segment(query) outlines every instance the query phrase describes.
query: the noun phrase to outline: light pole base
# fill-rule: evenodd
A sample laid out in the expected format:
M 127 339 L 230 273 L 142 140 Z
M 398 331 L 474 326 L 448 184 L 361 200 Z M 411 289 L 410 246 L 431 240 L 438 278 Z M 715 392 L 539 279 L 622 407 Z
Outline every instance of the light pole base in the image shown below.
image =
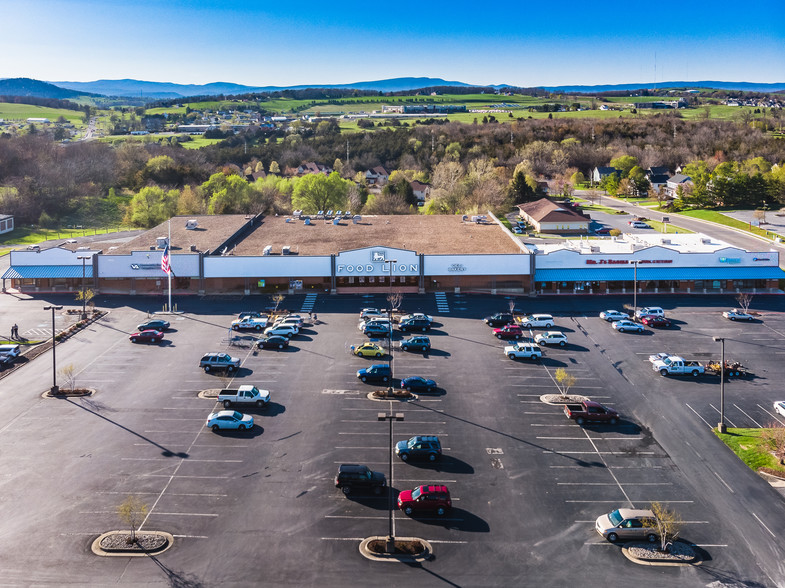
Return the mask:
M 395 540 L 393 536 L 389 536 L 387 537 L 386 546 L 386 553 L 392 554 L 395 553 Z
M 717 428 L 718 428 L 718 432 L 722 434 L 726 434 L 727 432 L 727 428 L 724 422 L 720 422 L 722 423 L 718 423 Z
M 55 385 L 53 385 L 50 389 L 50 394 L 55 395 L 59 394 L 59 386 Z

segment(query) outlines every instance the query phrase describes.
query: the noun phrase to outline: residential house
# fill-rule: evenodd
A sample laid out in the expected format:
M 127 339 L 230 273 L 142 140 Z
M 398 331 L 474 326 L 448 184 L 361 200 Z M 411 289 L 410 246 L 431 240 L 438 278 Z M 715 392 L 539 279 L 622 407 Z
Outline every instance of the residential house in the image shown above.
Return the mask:
M 665 187 L 670 176 L 668 168 L 663 166 L 651 166 L 646 173 L 646 177 L 654 190 L 657 191 Z
M 323 164 L 316 162 L 307 162 L 302 164 L 297 168 L 296 173 L 299 176 L 310 174 L 320 174 L 329 175 L 333 170 L 329 167 Z
M 591 175 L 591 179 L 593 183 L 598 183 L 608 176 L 614 174 L 621 176 L 620 171 L 613 167 L 595 167 Z
M 7 233 L 13 231 L 14 227 L 14 219 L 13 215 L 4 215 L 0 214 L 0 234 Z
M 384 186 L 389 180 L 389 172 L 382 166 L 377 166 L 366 171 L 364 175 L 369 186 Z
M 413 195 L 417 198 L 418 202 L 425 202 L 430 196 L 431 188 L 430 184 L 425 183 L 415 180 L 410 183 L 413 191 Z
M 545 198 L 536 201 L 517 205 L 521 216 L 529 224 L 539 233 L 576 234 L 583 234 L 588 233 L 590 218 Z
M 690 188 L 694 185 L 690 177 L 679 173 L 678 173 L 667 180 L 666 187 L 666 193 L 669 198 L 676 198 L 680 186 L 683 188 Z

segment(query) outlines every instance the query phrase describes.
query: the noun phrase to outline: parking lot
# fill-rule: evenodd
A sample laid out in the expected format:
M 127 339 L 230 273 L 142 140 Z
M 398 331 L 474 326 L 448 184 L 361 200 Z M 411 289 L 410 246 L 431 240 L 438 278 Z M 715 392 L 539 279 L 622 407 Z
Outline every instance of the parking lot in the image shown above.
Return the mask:
M 760 323 L 729 323 L 718 312 L 731 302 L 709 298 L 687 304 L 658 299 L 675 321 L 673 329 L 621 334 L 596 316 L 600 309 L 615 307 L 611 298 L 597 299 L 589 310 L 570 299 L 518 299 L 517 310 L 552 313 L 570 341 L 566 348 L 548 347 L 541 361 L 508 360 L 490 328 L 477 319 L 508 307 L 501 297 L 430 295 L 404 297 L 403 309 L 435 315 L 431 353 L 394 351 L 394 382 L 413 374 L 437 380 L 439 390 L 410 402 L 369 400 L 367 394 L 383 385 L 360 383 L 354 372 L 381 360 L 352 356 L 348 347 L 364 339 L 356 327 L 360 307 L 385 305 L 384 296 L 288 297 L 283 304 L 293 312 L 317 311 L 319 317 L 283 350 L 256 350 L 245 337 L 230 347 L 228 323 L 252 301 L 185 301 L 162 345 L 132 345 L 127 334 L 147 316 L 143 306 L 117 305 L 104 319 L 57 348 L 57 365 L 75 365 L 78 386 L 96 388 L 94 397 L 68 400 L 40 398 L 51 382 L 51 352 L 0 381 L 5 410 L 0 426 L 4 526 L 0 538 L 5 582 L 49 584 L 65 577 L 72 583 L 182 584 L 342 585 L 356 577 L 402 585 L 563 585 L 567 581 L 608 582 L 620 574 L 631 580 L 706 585 L 713 581 L 779 585 L 777 564 L 785 550 L 776 534 L 785 522 L 781 497 L 726 450 L 709 431 L 719 420 L 719 377 L 662 377 L 652 370 L 647 356 L 665 350 L 703 361 L 720 355 L 712 336 L 726 337 L 726 357 L 739 360 L 754 373 L 751 378 L 726 382 L 725 412 L 728 426 L 769 425 L 773 400 L 782 399 L 785 316 L 763 296 L 752 304 L 764 307 Z M 358 463 L 388 473 L 389 425 L 376 419 L 379 412 L 405 414 L 394 426 L 395 442 L 416 435 L 439 435 L 445 456 L 434 464 L 394 460 L 390 484 L 395 492 L 428 483 L 448 485 L 454 508 L 444 517 L 394 515 L 394 535 L 423 537 L 434 545 L 435 559 L 418 566 L 371 563 L 358 554 L 360 539 L 388 533 L 388 495 L 343 495 L 332 482 L 340 463 Z M 705 550 L 711 560 L 696 568 L 637 567 L 593 530 L 597 516 L 623 506 L 646 508 L 653 500 L 677 509 L 686 523 L 681 537 Z M 121 526 L 115 508 L 129 493 L 141 496 L 150 510 L 141 529 L 168 531 L 176 537 L 174 548 L 154 558 L 97 558 L 88 549 L 98 534 Z M 203 426 L 208 412 L 221 407 L 197 392 L 248 383 L 272 391 L 270 407 L 255 412 L 253 431 L 214 433 Z M 615 408 L 623 418 L 617 425 L 578 425 L 564 417 L 561 406 L 542 404 L 540 395 L 555 392 L 554 373 L 561 366 L 578 379 L 572 391 Z M 196 364 L 206 351 L 226 351 L 243 361 L 234 376 L 202 372 Z

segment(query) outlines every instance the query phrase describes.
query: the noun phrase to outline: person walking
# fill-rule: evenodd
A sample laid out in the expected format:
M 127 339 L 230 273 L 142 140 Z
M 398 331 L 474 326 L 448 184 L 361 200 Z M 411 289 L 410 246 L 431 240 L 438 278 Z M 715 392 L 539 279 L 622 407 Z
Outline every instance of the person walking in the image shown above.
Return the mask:
M 18 326 L 16 323 L 12 326 L 11 331 L 11 335 L 12 339 L 18 339 Z

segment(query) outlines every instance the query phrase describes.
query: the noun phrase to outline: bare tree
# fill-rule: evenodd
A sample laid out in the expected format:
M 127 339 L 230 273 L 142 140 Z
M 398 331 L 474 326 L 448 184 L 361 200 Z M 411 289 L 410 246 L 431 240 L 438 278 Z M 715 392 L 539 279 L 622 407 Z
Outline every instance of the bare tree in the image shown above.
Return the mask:
M 752 298 L 753 300 L 753 295 L 748 293 L 740 293 L 735 297 L 740 309 L 745 313 L 748 313 L 749 308 L 751 304 Z
M 389 307 L 391 313 L 397 312 L 401 305 L 403 298 L 402 293 L 398 292 L 392 292 L 387 295 L 387 300 Z
M 762 209 L 757 209 L 753 211 L 753 218 L 758 221 L 758 224 L 767 224 L 766 217 L 766 210 Z
M 60 369 L 58 372 L 62 380 L 66 382 L 66 387 L 70 388 L 72 394 L 75 388 L 76 376 L 76 372 L 75 368 L 73 364 L 68 364 Z
M 124 502 L 117 507 L 117 513 L 122 522 L 123 522 L 131 527 L 131 536 L 129 543 L 136 543 L 136 532 L 139 526 L 144 520 L 148 512 L 148 507 L 140 498 L 134 495 L 129 495 Z
M 567 399 L 570 388 L 574 386 L 577 381 L 576 377 L 570 374 L 563 368 L 558 368 L 555 373 L 554 377 L 557 386 L 563 399 Z
M 274 309 L 274 313 L 276 313 L 277 315 L 278 308 L 280 304 L 285 298 L 284 294 L 280 293 L 275 293 L 271 298 L 275 305 Z
M 676 511 L 671 509 L 659 502 L 652 502 L 650 508 L 654 515 L 654 519 L 644 519 L 643 523 L 645 527 L 649 527 L 657 530 L 660 541 L 660 550 L 663 552 L 668 552 L 681 531 L 683 523 L 681 516 Z
M 771 452 L 778 461 L 779 465 L 785 465 L 785 427 L 777 423 L 773 423 L 770 427 L 761 429 L 760 438 L 767 450 Z

